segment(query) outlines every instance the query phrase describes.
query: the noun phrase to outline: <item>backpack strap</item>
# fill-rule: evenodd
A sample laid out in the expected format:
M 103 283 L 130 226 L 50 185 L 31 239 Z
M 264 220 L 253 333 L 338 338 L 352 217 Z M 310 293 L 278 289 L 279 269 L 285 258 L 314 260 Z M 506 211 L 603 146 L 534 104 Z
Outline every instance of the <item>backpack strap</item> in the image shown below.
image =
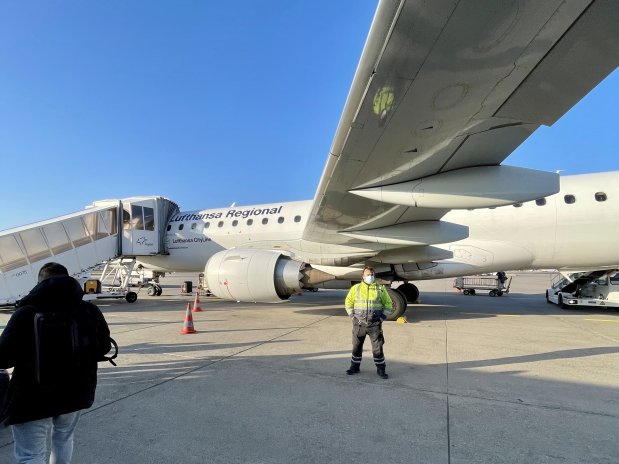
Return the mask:
M 110 356 L 105 355 L 101 357 L 98 361 L 99 362 L 109 361 L 113 366 L 117 366 L 117 364 L 113 361 L 118 355 L 118 345 L 116 341 L 111 337 L 109 337 L 109 340 L 112 345 L 114 349 L 114 354 Z

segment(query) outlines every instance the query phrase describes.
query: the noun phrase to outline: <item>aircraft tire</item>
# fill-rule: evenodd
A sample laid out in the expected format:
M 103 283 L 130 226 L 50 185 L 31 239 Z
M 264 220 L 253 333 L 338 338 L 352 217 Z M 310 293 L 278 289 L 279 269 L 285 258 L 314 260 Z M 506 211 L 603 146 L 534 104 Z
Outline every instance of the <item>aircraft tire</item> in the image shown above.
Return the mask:
M 126 301 L 130 303 L 134 303 L 137 299 L 138 298 L 137 293 L 133 292 L 129 291 L 131 292 L 127 292 L 127 293 L 125 296 Z
M 411 283 L 407 282 L 396 288 L 404 294 L 408 303 L 415 303 L 418 299 L 420 293 L 418 287 Z
M 393 303 L 393 308 L 391 312 L 388 316 L 386 320 L 391 321 L 395 321 L 405 313 L 407 308 L 407 303 L 405 295 L 400 291 L 396 289 L 385 287 Z

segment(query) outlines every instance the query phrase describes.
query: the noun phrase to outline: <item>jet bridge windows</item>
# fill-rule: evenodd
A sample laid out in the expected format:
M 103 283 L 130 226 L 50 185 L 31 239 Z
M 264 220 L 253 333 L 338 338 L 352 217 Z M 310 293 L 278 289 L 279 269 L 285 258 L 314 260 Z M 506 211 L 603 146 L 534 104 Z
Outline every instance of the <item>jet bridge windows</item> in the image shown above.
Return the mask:
M 130 228 L 134 230 L 140 230 L 155 231 L 155 222 L 154 209 L 150 207 L 132 204 L 131 207 L 131 220 L 129 228 L 127 225 L 126 211 L 124 211 L 123 216 L 124 228 L 126 229 Z
M 72 249 L 73 248 L 70 240 L 62 224 L 58 222 L 49 224 L 43 226 L 43 232 L 47 240 L 47 242 L 54 255 L 57 255 L 61 253 Z
M 38 261 L 51 256 L 51 253 L 42 233 L 41 228 L 36 228 L 28 230 L 19 233 L 19 236 L 26 252 L 28 258 L 30 262 Z
M 155 223 L 154 210 L 153 208 L 144 206 L 143 208 L 144 216 L 144 229 L 150 231 L 154 231 L 155 229 Z
M 18 244 L 14 235 L 8 235 L 0 238 L 0 269 L 2 272 L 6 272 L 28 264 L 24 254 Z
M 91 242 L 91 237 L 83 222 L 81 217 L 75 217 L 62 222 L 68 235 L 74 246 L 77 247 Z

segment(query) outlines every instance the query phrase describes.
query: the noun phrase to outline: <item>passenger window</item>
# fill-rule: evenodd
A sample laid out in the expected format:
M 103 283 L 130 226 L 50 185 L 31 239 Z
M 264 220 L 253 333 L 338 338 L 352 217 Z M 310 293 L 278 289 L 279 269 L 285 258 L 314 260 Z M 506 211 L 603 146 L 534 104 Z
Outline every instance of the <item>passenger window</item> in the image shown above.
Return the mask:
M 168 225 L 166 229 L 166 231 L 170 231 L 171 229 L 171 225 Z
M 536 205 L 540 206 L 544 206 L 546 203 L 546 199 L 544 198 L 540 198 L 535 201 Z
M 253 219 L 248 219 L 247 221 L 247 225 L 250 226 L 253 224 Z
M 278 219 L 278 223 L 280 224 L 284 223 L 284 217 L 279 217 Z
M 298 223 L 299 222 L 301 221 L 301 217 L 300 215 L 296 215 L 294 218 L 294 222 Z
M 184 229 L 184 224 L 180 224 L 178 228 L 179 231 Z
M 191 228 L 193 230 L 195 230 L 197 225 L 196 223 L 192 223 Z
M 206 229 L 210 227 L 210 222 L 206 222 L 204 226 L 204 229 Z
M 268 218 L 263 218 L 262 220 L 262 224 L 265 225 L 268 223 Z
M 232 223 L 232 226 L 235 227 L 238 225 L 238 220 L 234 220 Z
M 607 200 L 607 195 L 603 192 L 596 192 L 595 195 L 595 200 L 599 202 L 602 202 Z
M 521 207 L 524 205 L 520 202 L 516 203 L 513 206 L 517 208 Z
M 218 226 L 219 228 L 223 227 L 224 223 L 223 221 L 219 221 Z
M 571 204 L 575 203 L 576 200 L 574 195 L 569 194 L 564 196 L 564 200 L 566 204 Z

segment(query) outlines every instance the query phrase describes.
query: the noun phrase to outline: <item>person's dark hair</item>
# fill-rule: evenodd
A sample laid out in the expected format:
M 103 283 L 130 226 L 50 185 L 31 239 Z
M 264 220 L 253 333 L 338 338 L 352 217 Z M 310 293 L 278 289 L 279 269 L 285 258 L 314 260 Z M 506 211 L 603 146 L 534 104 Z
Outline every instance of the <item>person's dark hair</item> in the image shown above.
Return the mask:
M 38 274 L 38 282 L 42 282 L 42 281 L 54 276 L 69 275 L 68 271 L 66 267 L 58 263 L 54 262 L 50 262 L 43 265 Z

